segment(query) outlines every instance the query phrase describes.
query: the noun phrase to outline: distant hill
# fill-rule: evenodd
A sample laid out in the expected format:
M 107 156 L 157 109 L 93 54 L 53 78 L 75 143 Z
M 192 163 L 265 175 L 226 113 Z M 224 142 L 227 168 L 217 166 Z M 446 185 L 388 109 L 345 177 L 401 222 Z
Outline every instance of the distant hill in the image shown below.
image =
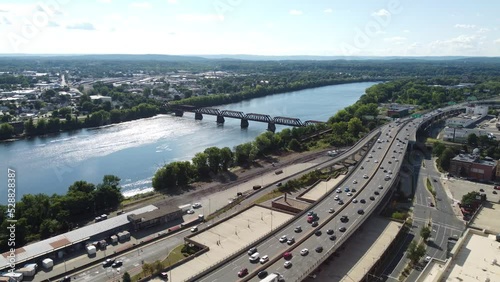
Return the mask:
M 272 56 L 250 55 L 241 54 L 241 55 L 223 55 L 197 55 L 197 56 L 209 59 L 222 59 L 245 60 L 254 60 L 252 61 L 271 60 L 322 60 L 320 61 L 329 60 L 410 60 L 414 61 L 419 60 L 434 61 L 451 60 L 464 59 L 469 57 L 461 56 L 424 56 L 420 57 L 416 56 L 415 57 L 405 56 L 310 56 L 306 55 L 286 56 Z
M 100 54 L 78 55 L 63 55 L 27 54 L 0 54 L 0 58 L 19 59 L 40 59 L 63 60 L 102 60 L 125 61 L 207 61 L 207 59 L 202 57 L 194 56 L 169 55 L 149 54 Z

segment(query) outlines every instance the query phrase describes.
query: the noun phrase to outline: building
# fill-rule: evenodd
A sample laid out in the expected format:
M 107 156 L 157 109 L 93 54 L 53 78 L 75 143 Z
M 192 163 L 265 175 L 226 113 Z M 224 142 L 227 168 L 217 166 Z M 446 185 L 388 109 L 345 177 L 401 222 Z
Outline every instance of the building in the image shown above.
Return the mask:
M 459 177 L 463 177 L 476 180 L 483 181 L 489 181 L 494 179 L 496 172 L 497 162 L 489 158 L 481 160 L 478 155 L 474 154 L 459 154 L 451 160 L 449 172 L 453 175 Z
M 388 109 L 387 112 L 387 116 L 393 118 L 398 118 L 403 117 L 408 115 L 411 108 L 412 107 L 402 105 L 392 104 L 391 104 Z
M 182 218 L 184 212 L 177 207 L 167 206 L 163 206 L 158 209 L 138 214 L 129 214 L 127 217 L 131 225 L 133 230 L 137 230 L 146 228 L 172 221 Z
M 110 103 L 112 100 L 113 99 L 109 96 L 95 95 L 91 95 L 90 97 L 93 103 L 93 101 L 99 100 L 104 103 L 105 102 L 109 101 Z
M 446 141 L 465 144 L 467 143 L 468 137 L 470 134 L 474 134 L 479 137 L 485 135 L 490 137 L 491 133 L 484 130 L 476 129 L 460 128 L 450 127 L 446 127 L 443 131 L 443 140 Z
M 466 107 L 466 113 L 464 114 L 468 115 L 483 116 L 484 116 L 488 114 L 489 107 L 487 106 L 477 105 L 471 104 L 467 106 Z

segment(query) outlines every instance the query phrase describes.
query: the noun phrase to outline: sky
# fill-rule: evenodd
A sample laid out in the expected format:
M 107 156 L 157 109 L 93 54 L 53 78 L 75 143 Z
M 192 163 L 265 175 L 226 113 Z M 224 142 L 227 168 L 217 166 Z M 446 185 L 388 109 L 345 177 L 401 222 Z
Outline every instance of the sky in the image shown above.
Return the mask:
M 181 55 L 224 54 L 350 56 L 500 56 L 500 1 L 440 0 L 317 0 L 311 1 L 299 0 L 119 0 L 0 0 L 0 54 L 26 53 L 31 54 L 164 54 Z

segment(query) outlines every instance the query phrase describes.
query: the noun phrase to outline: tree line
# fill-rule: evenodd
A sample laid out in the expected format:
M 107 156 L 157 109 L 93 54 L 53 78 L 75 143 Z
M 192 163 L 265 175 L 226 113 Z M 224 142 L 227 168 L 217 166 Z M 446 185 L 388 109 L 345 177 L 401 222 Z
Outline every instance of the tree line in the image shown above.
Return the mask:
M 123 198 L 119 184 L 120 178 L 112 175 L 105 175 L 101 183 L 96 185 L 83 181 L 77 181 L 68 188 L 68 192 L 64 195 L 53 194 L 52 196 L 44 194 L 26 194 L 22 196 L 21 200 L 16 203 L 15 214 L 8 213 L 7 205 L 0 205 L 0 220 L 1 224 L 0 235 L 0 251 L 5 251 L 8 246 L 7 241 L 9 238 L 8 227 L 10 223 L 6 220 L 13 218 L 17 220 L 16 229 L 16 246 L 22 246 L 29 242 L 41 240 L 66 232 L 75 228 L 98 215 L 114 210 L 118 208 Z

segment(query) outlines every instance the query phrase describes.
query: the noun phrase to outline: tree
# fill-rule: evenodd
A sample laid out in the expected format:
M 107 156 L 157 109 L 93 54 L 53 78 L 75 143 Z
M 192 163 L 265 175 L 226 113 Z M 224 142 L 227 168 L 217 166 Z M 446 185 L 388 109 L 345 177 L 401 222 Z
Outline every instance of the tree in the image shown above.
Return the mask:
M 204 150 L 205 155 L 206 153 L 208 165 L 210 169 L 210 171 L 216 174 L 219 172 L 221 165 L 220 149 L 217 147 L 210 147 Z
M 416 264 L 420 259 L 421 257 L 425 255 L 425 246 L 422 244 L 417 245 L 417 243 L 414 239 L 410 244 L 407 251 L 407 257 L 411 260 L 412 264 Z
M 473 134 L 469 134 L 467 138 L 467 144 L 472 147 L 474 147 L 474 148 L 478 146 L 478 138 L 476 134 L 472 133 Z
M 208 161 L 208 155 L 205 153 L 198 153 L 192 158 L 192 162 L 194 166 L 200 177 L 206 177 L 208 176 L 210 171 L 210 167 Z
M 152 181 L 153 188 L 156 190 L 168 190 L 176 187 L 177 183 L 176 170 L 177 166 L 173 163 L 169 163 L 171 164 L 167 164 L 158 170 L 155 174 Z
M 432 153 L 433 155 L 438 157 L 441 156 L 441 155 L 446 148 L 446 146 L 440 142 L 438 141 L 433 144 Z
M 223 171 L 227 171 L 230 166 L 232 165 L 233 161 L 233 153 L 229 147 L 225 147 L 220 150 L 220 159 L 221 167 Z
M 431 235 L 431 231 L 429 227 L 425 226 L 421 229 L 420 234 L 424 240 L 424 241 L 428 241 L 427 240 Z
M 350 119 L 348 123 L 348 132 L 355 137 L 359 137 L 359 133 L 363 131 L 364 129 L 362 122 L 359 118 L 355 117 L 351 119 Z
M 14 135 L 14 130 L 13 126 L 7 123 L 4 123 L 0 125 L 0 140 L 2 140 L 10 138 Z
M 291 150 L 296 151 L 296 152 L 301 150 L 301 145 L 299 141 L 296 139 L 294 138 L 289 142 L 288 147 Z
M 472 191 L 464 195 L 461 200 L 461 205 L 466 206 L 472 205 L 476 200 L 477 197 L 480 196 L 480 193 L 476 191 Z
M 132 282 L 130 274 L 127 272 L 125 272 L 122 277 L 122 282 Z
M 440 166 L 443 170 L 448 171 L 450 166 L 451 159 L 454 157 L 455 157 L 455 152 L 450 148 L 446 148 L 442 153 L 438 159 L 438 162 Z
M 153 264 L 148 263 L 144 263 L 142 266 L 143 271 L 146 276 L 149 276 L 153 274 L 155 270 Z

